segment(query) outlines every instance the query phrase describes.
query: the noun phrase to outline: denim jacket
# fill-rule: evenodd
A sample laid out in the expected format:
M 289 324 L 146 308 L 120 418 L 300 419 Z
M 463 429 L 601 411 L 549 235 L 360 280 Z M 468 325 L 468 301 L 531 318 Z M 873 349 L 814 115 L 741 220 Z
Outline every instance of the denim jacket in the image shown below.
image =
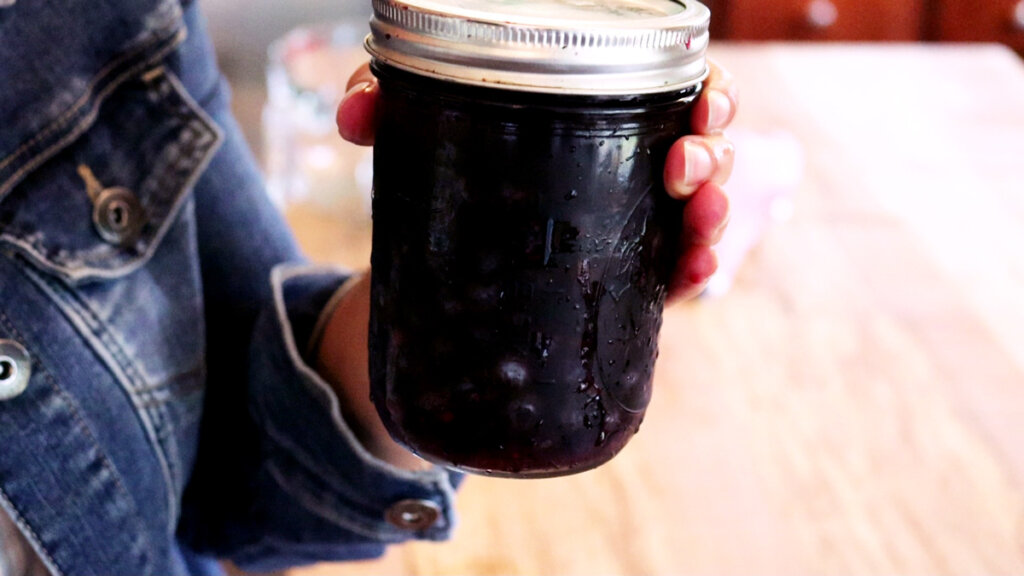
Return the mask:
M 269 570 L 317 561 L 373 557 L 387 544 L 413 538 L 444 539 L 451 531 L 454 474 L 438 468 L 420 473 L 404 472 L 373 458 L 362 448 L 340 415 L 337 399 L 301 356 L 318 316 L 346 275 L 306 264 L 279 215 L 266 199 L 256 167 L 229 112 L 229 101 L 196 7 L 176 0 L 0 0 L 0 504 L 48 569 L 55 574 L 197 574 L 216 569 L 206 558 L 228 557 L 246 569 Z

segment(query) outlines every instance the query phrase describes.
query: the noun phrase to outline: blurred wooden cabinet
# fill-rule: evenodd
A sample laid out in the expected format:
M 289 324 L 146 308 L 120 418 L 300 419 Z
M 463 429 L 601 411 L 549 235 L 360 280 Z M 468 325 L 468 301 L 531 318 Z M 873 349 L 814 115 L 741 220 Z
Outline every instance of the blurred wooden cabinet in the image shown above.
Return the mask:
M 972 2 L 961 0 L 708 0 L 712 12 L 712 32 L 715 37 L 737 40 L 913 41 L 918 40 L 950 41 L 992 41 L 1004 43 L 1024 54 L 1024 0 L 983 0 Z
M 936 4 L 931 33 L 933 39 L 956 41 L 997 41 L 1011 46 L 1019 53 L 1024 54 L 1024 0 L 984 0 L 980 2 L 969 2 L 949 0 L 942 0 Z

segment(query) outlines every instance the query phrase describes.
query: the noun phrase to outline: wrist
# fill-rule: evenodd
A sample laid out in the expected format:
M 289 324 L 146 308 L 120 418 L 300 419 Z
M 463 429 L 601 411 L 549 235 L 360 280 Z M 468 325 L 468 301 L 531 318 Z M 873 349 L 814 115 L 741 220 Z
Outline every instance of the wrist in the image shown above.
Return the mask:
M 350 278 L 332 297 L 323 313 L 311 340 L 311 357 L 317 371 L 331 387 L 338 398 L 343 416 L 364 448 L 375 456 L 397 467 L 412 470 L 426 469 L 431 465 L 395 442 L 384 427 L 370 398 L 368 335 L 370 306 L 370 275 L 365 273 Z

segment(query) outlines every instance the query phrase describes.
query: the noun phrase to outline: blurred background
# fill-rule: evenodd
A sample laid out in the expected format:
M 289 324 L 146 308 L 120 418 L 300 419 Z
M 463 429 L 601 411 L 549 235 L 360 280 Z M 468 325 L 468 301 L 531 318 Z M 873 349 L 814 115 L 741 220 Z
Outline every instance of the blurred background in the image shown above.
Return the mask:
M 702 298 L 666 310 L 652 404 L 641 432 L 614 461 L 584 475 L 530 482 L 473 477 L 458 493 L 461 522 L 451 542 L 394 546 L 381 560 L 310 567 L 291 572 L 292 576 L 367 574 L 619 575 L 648 574 L 1024 574 L 1024 301 L 1024 63 L 1024 0 L 712 0 L 712 55 L 737 77 L 743 102 L 730 134 L 738 149 L 729 191 L 733 218 L 718 250 L 720 270 Z M 224 72 L 233 86 L 235 112 L 267 172 L 269 190 L 313 259 L 357 268 L 368 264 L 370 152 L 341 142 L 334 133 L 333 112 L 349 72 L 365 57 L 358 45 L 370 12 L 369 1 L 203 0 Z
M 272 43 L 296 27 L 347 21 L 365 23 L 371 14 L 370 2 L 366 0 L 293 0 L 285 2 L 269 0 L 254 0 L 247 2 L 232 0 L 203 0 L 202 6 L 208 22 L 209 30 L 217 49 L 220 65 L 236 92 L 237 112 L 257 116 L 240 118 L 251 143 L 258 148 L 262 146 L 259 113 L 266 98 L 266 82 L 269 48 Z
M 372 173 L 372 151 L 344 142 L 336 134 L 334 111 L 344 92 L 349 74 L 368 58 L 361 45 L 372 10 L 369 1 L 294 0 L 289 2 L 212 0 L 202 3 L 221 67 L 233 91 L 232 105 L 247 140 L 263 166 L 269 194 L 290 221 L 306 251 L 315 258 L 352 267 L 369 266 L 370 224 L 369 202 Z

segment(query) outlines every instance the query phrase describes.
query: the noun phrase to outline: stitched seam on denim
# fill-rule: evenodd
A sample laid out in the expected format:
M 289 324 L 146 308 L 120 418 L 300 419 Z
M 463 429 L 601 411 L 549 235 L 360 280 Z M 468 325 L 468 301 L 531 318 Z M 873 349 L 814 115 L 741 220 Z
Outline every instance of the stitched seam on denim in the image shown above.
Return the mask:
M 192 115 L 178 135 L 177 141 L 169 146 L 187 149 L 191 146 L 186 141 L 189 136 L 193 136 L 190 153 L 184 155 L 170 154 L 165 151 L 164 157 L 173 156 L 173 161 L 163 163 L 162 169 L 158 175 L 143 182 L 143 188 L 154 187 L 153 193 L 157 193 L 169 183 L 180 184 L 180 191 L 177 198 L 169 208 L 159 229 L 153 237 L 143 257 L 137 260 L 134 266 L 130 265 L 129 270 L 137 269 L 143 262 L 148 261 L 166 235 L 188 197 L 190 191 L 208 166 L 224 138 L 223 132 L 210 116 L 191 98 L 186 89 L 174 74 L 165 70 L 161 80 L 168 83 L 182 108 Z M 188 176 L 182 180 L 179 176 L 183 172 L 188 172 Z M 165 105 L 171 104 L 165 99 Z
M 304 468 L 306 473 L 318 482 L 327 486 L 342 498 L 326 496 L 332 500 L 344 503 L 345 499 L 355 505 L 376 509 L 378 505 L 366 501 L 358 492 L 344 482 L 339 482 L 336 475 L 326 474 L 317 466 L 307 458 L 305 452 L 279 432 L 272 422 L 266 420 L 265 427 L 268 435 L 279 446 L 273 451 L 293 460 L 295 464 Z M 323 510 L 336 510 L 339 506 L 323 506 L 309 498 L 302 489 L 294 489 L 286 479 L 289 474 L 277 480 L 281 487 L 306 508 L 324 518 L 340 522 L 343 517 L 362 527 L 361 534 L 384 538 L 387 534 L 399 534 L 403 540 L 408 534 L 393 528 L 382 518 L 376 519 L 353 509 L 351 514 L 337 516 Z M 421 488 L 425 490 L 440 493 L 443 501 L 442 509 L 445 515 L 445 527 L 422 533 L 437 538 L 442 536 L 437 531 L 448 532 L 454 525 L 454 517 L 450 512 L 454 504 L 454 491 L 449 482 L 447 473 L 438 468 L 436 477 L 419 482 Z M 281 467 L 275 462 L 281 457 L 271 454 L 268 460 L 269 471 L 279 473 Z M 340 508 L 352 509 L 352 506 L 344 506 Z M 345 526 L 354 529 L 347 522 Z M 285 467 L 289 463 L 281 462 Z
M 144 565 L 148 565 L 152 562 L 146 550 L 154 549 L 148 541 L 144 547 L 142 540 L 148 540 L 139 516 L 139 512 L 130 493 L 121 481 L 121 477 L 116 468 L 106 455 L 91 428 L 75 407 L 76 403 L 64 389 L 57 383 L 56 379 L 41 361 L 38 366 L 37 374 L 43 377 L 57 395 L 62 399 L 78 428 L 86 436 L 86 440 L 96 447 L 100 463 L 107 471 L 115 488 L 122 493 L 124 502 L 131 508 L 126 515 L 134 521 L 133 543 L 135 548 L 134 553 L 141 560 Z M 7 331 L 19 340 L 25 340 L 9 319 L 6 314 L 0 311 L 0 322 Z
M 366 501 L 365 498 L 361 498 L 359 490 L 349 486 L 347 482 L 339 482 L 336 476 L 329 471 L 324 470 L 307 456 L 305 450 L 295 444 L 283 434 L 278 429 L 271 421 L 265 421 L 265 429 L 268 437 L 277 445 L 276 449 L 286 454 L 304 469 L 306 473 L 316 478 L 319 482 L 330 486 L 345 498 L 355 504 L 372 508 L 377 508 L 374 504 Z M 421 488 L 428 488 L 428 483 L 421 483 Z
M 363 463 L 378 471 L 383 471 L 401 480 L 418 483 L 428 489 L 438 490 L 446 503 L 442 508 L 449 531 L 453 529 L 457 521 L 454 511 L 455 492 L 447 471 L 441 468 L 423 471 L 408 471 L 378 459 L 368 452 L 356 438 L 341 414 L 338 399 L 319 375 L 304 362 L 298 352 L 284 300 L 284 286 L 289 280 L 307 274 L 339 273 L 339 269 L 315 264 L 284 263 L 274 267 L 271 273 L 271 285 L 277 322 L 275 328 L 283 339 L 286 356 L 298 373 L 305 389 L 310 393 L 326 402 L 332 422 L 356 455 Z M 263 416 L 264 424 L 268 437 L 285 448 L 287 454 L 309 470 L 321 483 L 327 480 L 318 467 L 307 460 L 305 451 L 291 443 L 287 435 L 279 432 L 270 417 L 268 411 L 257 396 L 256 403 Z M 332 479 L 325 485 L 338 486 L 337 482 Z M 439 538 L 443 535 L 436 534 L 432 537 Z M 361 501 L 355 497 L 354 502 Z
M 113 372 L 113 376 L 133 404 L 135 400 L 131 390 L 134 380 L 125 372 L 125 368 L 119 360 L 114 357 L 115 351 L 110 348 L 117 343 L 110 342 L 110 335 L 103 330 L 104 325 L 91 315 L 91 311 L 76 302 L 74 294 L 54 279 L 30 267 L 22 267 L 23 272 L 34 282 L 55 302 L 65 315 L 78 329 L 79 333 L 106 366 Z M 166 485 L 166 497 L 168 509 L 169 533 L 173 533 L 174 529 L 177 500 L 171 466 L 163 449 L 148 410 L 135 412 L 140 420 L 160 464 Z
M 56 152 L 60 150 L 87 130 L 96 117 L 100 106 L 105 98 L 115 89 L 129 78 L 148 66 L 154 60 L 145 60 L 129 68 L 106 85 L 102 91 L 95 94 L 96 98 L 92 100 L 92 104 L 81 118 L 77 125 L 64 136 L 49 146 L 37 152 L 35 156 L 28 160 L 17 170 L 0 182 L 0 200 L 4 197 L 25 175 L 35 169 Z M 152 58 L 156 59 L 161 58 L 178 44 L 185 37 L 182 32 L 173 38 L 170 44 L 161 48 Z M 9 163 L 18 159 L 13 154 L 4 161 Z M 5 168 L 0 168 L 1 173 Z M 54 132 L 56 130 L 45 129 Z
M 8 515 L 21 532 L 41 561 L 51 573 L 54 576 L 62 576 L 66 573 L 49 554 L 47 550 L 42 546 L 41 541 L 31 526 L 26 523 L 1 486 L 0 489 L 0 506 Z
M 183 111 L 194 112 L 190 120 L 181 124 L 177 136 L 177 140 L 166 145 L 151 167 L 151 174 L 142 180 L 139 192 L 140 198 L 153 198 L 155 206 L 160 209 L 159 213 L 161 226 L 153 236 L 143 254 L 101 257 L 101 261 L 106 260 L 116 261 L 114 267 L 120 272 L 134 260 L 146 261 L 153 251 L 152 246 L 159 243 L 160 231 L 167 227 L 180 204 L 180 197 L 171 203 L 161 202 L 161 190 L 174 189 L 179 196 L 191 187 L 187 185 L 178 187 L 179 175 L 203 164 L 200 157 L 218 143 L 216 129 L 188 107 L 188 103 L 179 92 L 159 94 L 161 101 L 153 103 L 169 117 L 185 118 Z M 93 267 L 97 264 L 80 257 L 61 256 L 62 249 L 56 247 L 48 250 L 43 240 L 39 238 L 27 243 L 16 235 L 2 233 L 0 237 L 17 244 L 37 255 L 39 259 L 63 271 L 70 277 L 72 268 Z M 172 90 L 174 85 L 165 81 L 168 91 Z
M 179 482 L 177 462 L 174 458 L 177 454 L 176 440 L 164 431 L 170 420 L 164 404 L 156 405 L 145 408 L 139 405 L 134 389 L 145 381 L 136 364 L 126 352 L 118 337 L 107 329 L 107 325 L 99 317 L 88 302 L 73 290 L 58 286 L 70 303 L 87 316 L 93 335 L 97 337 L 118 365 L 125 376 L 131 402 L 138 408 L 145 411 L 148 416 L 153 432 L 150 438 L 156 443 L 154 447 L 158 452 L 166 468 L 168 488 L 168 502 L 169 518 L 173 519 L 177 503 L 176 495 L 182 487 Z
M 159 35 L 155 32 L 145 33 L 139 41 L 143 44 L 117 57 L 102 68 L 91 80 L 85 91 L 67 111 L 8 156 L 0 160 L 0 174 L 21 155 L 59 130 L 82 112 L 85 106 L 91 101 L 91 105 L 76 128 L 52 145 L 38 152 L 35 158 L 28 161 L 8 178 L 0 181 L 0 199 L 26 174 L 48 158 L 52 152 L 61 148 L 70 140 L 78 136 L 95 117 L 101 103 L 110 92 L 136 71 L 159 59 L 184 40 L 187 32 L 180 24 L 167 36 Z M 110 79 L 106 85 L 97 90 L 107 76 L 111 76 L 118 67 L 150 49 L 157 46 L 152 55 Z M 173 2 L 164 4 L 172 9 L 167 18 L 181 17 L 180 7 Z M 163 42 L 168 42 L 164 47 L 158 45 Z
M 0 233 L 0 239 L 18 247 L 41 265 L 54 271 L 73 282 L 94 278 L 116 278 L 136 270 L 148 261 L 167 233 L 194 185 L 209 164 L 223 140 L 223 133 L 209 115 L 190 98 L 184 88 L 170 72 L 164 72 L 178 96 L 194 116 L 180 131 L 179 142 L 188 131 L 201 136 L 213 136 L 211 140 L 203 140 L 193 150 L 194 154 L 185 159 L 192 163 L 191 173 L 181 181 L 177 198 L 167 211 L 160 227 L 150 240 L 145 251 L 126 264 L 110 270 L 99 269 L 88 266 L 71 268 L 65 263 L 57 263 L 42 249 L 17 237 L 8 234 Z M 151 181 L 159 180 L 162 187 L 163 181 L 172 179 L 165 174 L 173 174 L 174 163 L 166 162 L 158 176 L 147 178 L 144 185 Z M 169 146 L 181 145 L 177 142 Z
M 146 43 L 130 51 L 120 55 L 102 67 L 91 79 L 85 90 L 71 106 L 48 126 L 39 132 L 6 157 L 0 160 L 0 171 L 12 163 L 29 148 L 44 139 L 67 123 L 74 114 L 81 109 L 91 100 L 93 95 L 102 96 L 107 89 L 106 85 L 98 91 L 96 89 L 109 74 L 124 62 L 130 60 L 145 51 L 152 44 L 162 39 L 158 37 L 151 41 L 147 40 Z
M 174 190 L 176 195 L 170 203 L 154 201 L 155 207 L 159 209 L 159 228 L 152 235 L 143 253 L 132 256 L 115 258 L 127 262 L 115 264 L 118 273 L 123 274 L 136 268 L 138 264 L 149 260 L 172 225 L 195 180 L 212 158 L 209 153 L 221 142 L 221 136 L 217 127 L 201 110 L 197 105 L 193 105 L 186 96 L 184 87 L 172 80 L 173 75 L 165 70 L 155 81 L 158 85 L 149 87 L 148 93 L 154 97 L 155 103 L 164 114 L 180 119 L 187 118 L 181 125 L 175 141 L 166 145 L 151 167 L 151 174 L 142 180 L 139 191 L 139 198 L 160 199 L 164 190 Z M 80 259 L 76 262 L 45 254 L 46 261 L 59 265 L 70 276 L 75 277 L 71 267 L 95 269 L 96 263 L 88 263 Z
M 294 482 L 295 474 L 286 474 L 274 459 L 270 459 L 266 467 L 277 483 L 307 510 L 320 517 L 345 527 L 362 535 L 389 542 L 399 542 L 414 537 L 421 539 L 442 540 L 449 536 L 455 524 L 451 512 L 455 503 L 450 497 L 454 491 L 437 483 L 429 488 L 442 496 L 441 508 L 444 514 L 444 524 L 413 531 L 406 531 L 393 526 L 384 519 L 383 515 L 379 518 L 368 517 L 346 507 L 344 503 L 335 498 L 330 490 L 305 490 L 289 486 Z
M 267 461 L 266 467 L 270 475 L 278 485 L 306 510 L 323 519 L 363 536 L 386 542 L 400 542 L 406 540 L 412 534 L 399 533 L 397 528 L 392 528 L 382 519 L 378 521 L 361 518 L 355 513 L 347 513 L 345 506 L 323 506 L 309 498 L 304 490 L 293 487 L 288 479 L 289 475 L 281 471 L 274 461 Z
M 334 426 L 362 463 L 378 472 L 382 472 L 404 481 L 419 485 L 426 490 L 439 491 L 445 500 L 445 519 L 450 527 L 455 522 L 450 510 L 453 505 L 454 490 L 449 485 L 450 480 L 446 471 L 440 468 L 415 472 L 398 468 L 371 455 L 355 437 L 348 425 L 341 416 L 337 398 L 327 389 L 327 385 L 299 356 L 284 302 L 284 283 L 304 273 L 338 272 L 336 269 L 313 265 L 281 264 L 272 269 L 271 279 L 277 323 L 274 327 L 284 341 L 287 359 L 291 362 L 306 390 L 316 398 L 326 403 Z M 284 453 L 301 465 L 318 481 L 339 490 L 351 503 L 363 502 L 349 487 L 340 484 L 335 478 L 308 459 L 305 450 L 291 442 L 287 435 L 280 432 L 274 423 L 268 410 L 257 397 L 256 406 L 260 413 L 267 437 L 284 449 Z M 293 493 L 295 499 L 302 499 L 301 493 Z M 287 490 L 286 483 L 281 486 Z
M 354 560 L 359 560 L 346 553 L 352 548 L 324 543 L 296 542 L 288 539 L 271 535 L 263 534 L 258 541 L 237 546 L 231 553 L 231 560 L 239 567 L 257 566 L 252 570 L 261 570 L 268 559 L 272 562 L 283 557 L 290 560 L 295 559 L 293 563 L 301 565 L 322 562 L 345 562 L 350 563 Z M 385 546 L 390 543 L 374 539 L 373 541 L 359 542 L 353 542 L 356 546 L 377 548 Z M 325 559 L 323 554 L 310 554 L 308 550 L 310 545 L 317 549 L 327 548 L 327 554 L 331 554 L 333 559 Z M 371 556 L 363 556 L 364 559 L 373 560 L 379 556 L 380 552 Z M 252 572 L 258 574 L 264 572 Z
M 137 399 L 136 406 L 147 406 L 169 402 L 161 396 L 168 395 L 174 397 L 179 397 L 203 389 L 202 379 L 195 376 L 205 374 L 205 365 L 203 364 L 191 369 L 179 372 L 156 384 L 141 384 L 134 388 Z M 162 398 L 157 398 L 158 394 Z

